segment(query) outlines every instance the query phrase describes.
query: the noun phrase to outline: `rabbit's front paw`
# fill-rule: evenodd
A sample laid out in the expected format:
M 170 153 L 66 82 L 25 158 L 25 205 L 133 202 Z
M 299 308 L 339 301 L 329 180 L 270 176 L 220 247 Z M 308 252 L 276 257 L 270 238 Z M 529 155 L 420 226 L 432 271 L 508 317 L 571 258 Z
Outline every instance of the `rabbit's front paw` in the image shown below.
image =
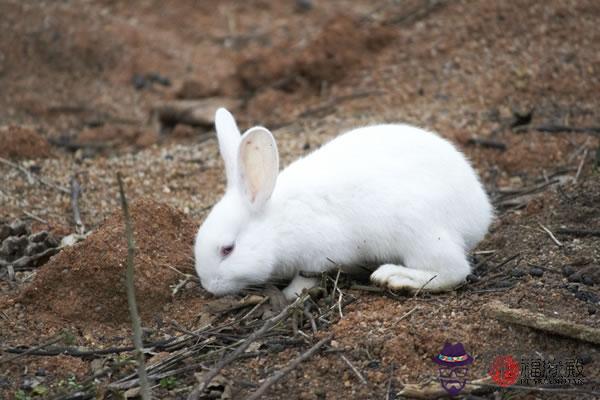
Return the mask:
M 304 277 L 297 273 L 288 286 L 282 291 L 286 299 L 290 301 L 295 299 L 302 293 L 303 289 L 310 289 L 318 284 L 318 279 L 314 278 L 310 278 Z

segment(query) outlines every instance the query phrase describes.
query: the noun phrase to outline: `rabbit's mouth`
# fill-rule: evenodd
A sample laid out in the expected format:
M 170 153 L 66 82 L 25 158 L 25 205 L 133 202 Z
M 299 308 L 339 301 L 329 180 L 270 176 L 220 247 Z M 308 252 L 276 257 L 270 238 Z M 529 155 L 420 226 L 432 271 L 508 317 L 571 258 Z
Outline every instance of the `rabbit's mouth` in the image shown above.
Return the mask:
M 229 282 L 219 278 L 208 280 L 201 280 L 201 284 L 203 288 L 212 294 L 216 296 L 222 296 L 235 293 L 241 288 L 237 288 Z

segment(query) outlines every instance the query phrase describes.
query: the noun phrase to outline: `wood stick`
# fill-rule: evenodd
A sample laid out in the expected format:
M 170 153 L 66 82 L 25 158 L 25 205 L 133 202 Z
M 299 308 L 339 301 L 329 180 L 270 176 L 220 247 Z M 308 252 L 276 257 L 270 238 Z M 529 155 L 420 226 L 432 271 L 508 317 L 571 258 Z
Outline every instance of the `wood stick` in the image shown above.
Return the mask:
M 124 190 L 121 174 L 117 172 L 117 177 L 125 225 L 125 230 L 128 250 L 127 255 L 126 281 L 129 310 L 132 322 L 134 344 L 136 349 L 135 353 L 138 364 L 138 373 L 140 381 L 140 393 L 143 400 L 151 400 L 151 394 L 150 386 L 146 374 L 142 338 L 141 320 L 139 314 L 135 296 L 134 277 L 134 268 L 135 246 L 128 205 Z
M 62 340 L 65 335 L 61 334 L 56 337 L 40 345 L 21 351 L 16 354 L 0 359 L 0 364 L 13 361 L 24 356 L 33 354 L 35 352 L 46 347 L 56 343 Z M 5 351 L 11 353 L 10 349 Z
M 538 126 L 528 127 L 527 131 L 528 130 L 533 130 L 541 132 L 550 133 L 579 133 L 600 134 L 600 126 L 578 127 L 559 125 L 542 125 Z
M 309 358 L 319 350 L 324 345 L 333 339 L 333 333 L 318 342 L 307 351 L 294 359 L 285 367 L 277 372 L 269 378 L 253 393 L 246 399 L 251 400 L 257 400 L 274 384 L 294 369 L 301 363 Z
M 558 234 L 562 234 L 574 236 L 578 237 L 591 236 L 600 236 L 600 230 L 577 229 L 575 228 L 560 228 L 556 230 L 557 235 Z
M 571 321 L 562 320 L 557 318 L 548 317 L 543 314 L 523 309 L 513 309 L 498 301 L 495 301 L 485 306 L 484 310 L 491 316 L 501 321 L 533 328 L 549 333 L 567 337 L 574 339 L 593 343 L 600 344 L 600 329 L 584 325 L 572 323 Z
M 6 165 L 16 169 L 23 173 L 27 179 L 27 180 L 29 184 L 33 184 L 34 183 L 34 179 L 32 174 L 30 171 L 18 164 L 10 161 L 1 157 L 0 158 L 0 163 L 2 163 Z
M 588 149 L 586 148 L 583 153 L 583 155 L 579 165 L 576 172 L 574 179 L 574 183 L 577 183 L 578 180 L 583 168 L 584 163 L 585 163 L 588 152 Z
M 214 124 L 214 115 L 219 106 L 224 106 L 229 109 L 236 109 L 239 103 L 227 98 L 213 98 L 201 100 L 178 100 L 165 102 L 154 107 L 151 113 L 151 117 L 160 124 L 160 128 L 171 128 L 178 124 L 183 124 L 195 127 L 200 127 L 211 128 Z M 212 138 L 215 135 L 207 135 Z
M 74 221 L 76 226 L 76 232 L 82 236 L 85 232 L 85 227 L 81 219 L 80 211 L 78 202 L 81 192 L 81 187 L 75 175 L 70 179 L 71 193 L 71 205 L 73 212 Z
M 305 294 L 296 299 L 295 301 L 287 306 L 278 314 L 265 322 L 261 328 L 255 331 L 235 350 L 219 362 L 209 371 L 207 373 L 202 382 L 192 391 L 188 397 L 188 400 L 198 400 L 202 392 L 207 386 L 219 373 L 222 369 L 236 359 L 241 354 L 255 341 L 280 322 L 284 320 L 295 310 L 297 306 L 304 304 L 309 296 Z
M 405 384 L 402 390 L 397 395 L 404 398 L 427 399 L 436 399 L 440 397 L 447 397 L 448 393 L 440 384 L 439 380 L 435 379 L 425 384 Z M 467 383 L 460 393 L 461 395 L 468 394 L 482 387 L 480 384 L 489 383 L 491 378 L 487 377 L 486 378 L 475 380 Z
M 354 365 L 342 354 L 339 354 L 340 358 L 344 361 L 357 377 L 358 377 L 362 384 L 367 385 L 367 381 L 366 379 Z
M 491 148 L 496 149 L 503 151 L 507 150 L 507 145 L 504 143 L 489 139 L 476 137 L 472 137 L 467 140 L 467 144 L 470 145 L 477 145 L 483 147 Z
M 394 374 L 395 364 L 392 362 L 390 366 L 390 372 L 388 381 L 387 386 L 385 400 L 392 400 L 392 392 L 393 378 Z
M 55 189 L 64 193 L 70 194 L 69 190 L 61 186 L 51 182 L 47 181 L 43 178 L 39 176 L 33 174 L 25 168 L 18 164 L 5 159 L 0 156 L 0 162 L 13 168 L 17 169 L 25 175 L 29 184 L 33 184 L 37 180 L 41 184 Z
M 28 217 L 41 223 L 48 225 L 49 223 L 49 222 L 34 214 L 26 210 L 23 210 L 23 213 Z
M 562 247 L 563 244 L 559 241 L 549 229 L 542 224 L 540 223 L 538 223 L 541 228 L 547 233 L 552 240 L 557 246 Z
M 415 293 L 413 297 L 413 299 L 417 298 L 417 297 L 428 284 L 436 278 L 437 278 L 438 275 L 435 275 L 432 277 L 419 288 Z
M 596 390 L 591 390 L 579 388 L 556 387 L 530 386 L 521 385 L 501 386 L 496 384 L 485 382 L 481 382 L 477 385 L 483 388 L 490 388 L 508 390 L 520 390 L 532 392 L 559 393 L 584 394 L 590 394 L 596 396 L 600 396 L 600 391 Z
M 414 312 L 420 308 L 418 305 L 417 305 L 410 310 L 404 314 L 398 319 L 391 324 L 387 329 L 393 328 L 394 327 L 400 322 L 409 316 Z

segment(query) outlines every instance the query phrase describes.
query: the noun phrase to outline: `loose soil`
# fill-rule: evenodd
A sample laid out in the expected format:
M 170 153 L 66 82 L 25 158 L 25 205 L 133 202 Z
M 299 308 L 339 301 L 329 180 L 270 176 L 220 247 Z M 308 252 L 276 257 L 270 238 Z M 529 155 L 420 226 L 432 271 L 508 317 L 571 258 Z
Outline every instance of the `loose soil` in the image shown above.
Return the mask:
M 600 4 L 593 0 L 514 1 L 501 3 L 484 1 L 316 2 L 306 11 L 292 2 L 236 1 L 134 1 L 36 2 L 11 0 L 0 2 L 0 114 L 0 156 L 22 166 L 23 170 L 0 163 L 0 220 L 26 219 L 34 231 L 49 230 L 61 238 L 75 231 L 69 194 L 70 178 L 76 176 L 83 189 L 79 204 L 89 237 L 63 250 L 41 267 L 13 274 L 0 270 L 0 399 L 35 394 L 30 388 L 33 379 L 54 394 L 70 392 L 101 367 L 122 360 L 128 353 L 100 357 L 54 356 L 25 356 L 3 364 L 11 348 L 39 345 L 66 331 L 69 335 L 58 344 L 85 350 L 131 346 L 130 324 L 123 281 L 127 250 L 115 176 L 117 170 L 125 176 L 137 249 L 135 259 L 137 297 L 147 343 L 156 343 L 231 317 L 214 312 L 215 301 L 194 279 L 192 247 L 195 231 L 224 189 L 224 174 L 214 134 L 206 128 L 178 124 L 170 133 L 159 132 L 152 123 L 151 110 L 158 102 L 223 96 L 242 101 L 235 113 L 242 130 L 258 123 L 273 127 L 284 166 L 345 130 L 365 124 L 403 121 L 434 130 L 455 142 L 469 156 L 497 207 L 497 217 L 488 235 L 472 255 L 473 273 L 469 283 L 450 293 L 409 295 L 351 289 L 352 279 L 343 276 L 341 290 L 357 299 L 326 325 L 319 325 L 318 339 L 333 332 L 333 351 L 319 352 L 268 390 L 266 398 L 313 399 L 348 399 L 395 398 L 404 384 L 427 382 L 438 373 L 431 359 L 447 341 L 462 342 L 475 360 L 469 375 L 474 379 L 485 376 L 492 359 L 500 354 L 551 360 L 583 359 L 586 380 L 600 381 L 600 353 L 595 345 L 497 321 L 484 311 L 492 300 L 600 329 L 600 238 L 558 233 L 561 228 L 600 230 L 600 141 L 597 132 L 543 132 L 539 126 L 600 127 Z M 310 346 L 312 340 L 240 359 L 221 371 L 236 398 L 244 398 L 264 380 Z M 172 384 L 159 384 L 154 390 L 157 398 L 184 399 L 196 383 L 193 370 L 180 373 Z M 550 394 L 492 389 L 483 398 L 594 398 L 585 394 Z M 118 398 L 106 386 L 134 370 L 127 365 L 98 380 L 96 392 L 100 398 Z M 368 380 L 365 386 L 339 355 L 343 354 Z M 502 148 L 471 144 L 473 138 L 500 143 Z

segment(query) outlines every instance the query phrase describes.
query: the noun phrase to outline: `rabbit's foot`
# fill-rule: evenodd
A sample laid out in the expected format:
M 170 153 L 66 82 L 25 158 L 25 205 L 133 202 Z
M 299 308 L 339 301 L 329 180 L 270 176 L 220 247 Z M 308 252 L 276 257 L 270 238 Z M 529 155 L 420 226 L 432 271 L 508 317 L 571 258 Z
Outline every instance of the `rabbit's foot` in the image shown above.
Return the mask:
M 370 277 L 371 281 L 381 286 L 387 287 L 393 290 L 406 290 L 413 291 L 421 288 L 425 289 L 437 279 L 436 273 L 429 271 L 419 270 L 413 269 L 398 265 L 390 264 L 383 264 L 373 272 Z M 432 285 L 432 287 L 436 287 L 439 285 Z
M 309 289 L 317 285 L 319 281 L 317 278 L 311 278 L 305 277 L 297 273 L 288 286 L 282 291 L 286 299 L 290 301 L 295 299 L 302 293 L 303 289 Z

